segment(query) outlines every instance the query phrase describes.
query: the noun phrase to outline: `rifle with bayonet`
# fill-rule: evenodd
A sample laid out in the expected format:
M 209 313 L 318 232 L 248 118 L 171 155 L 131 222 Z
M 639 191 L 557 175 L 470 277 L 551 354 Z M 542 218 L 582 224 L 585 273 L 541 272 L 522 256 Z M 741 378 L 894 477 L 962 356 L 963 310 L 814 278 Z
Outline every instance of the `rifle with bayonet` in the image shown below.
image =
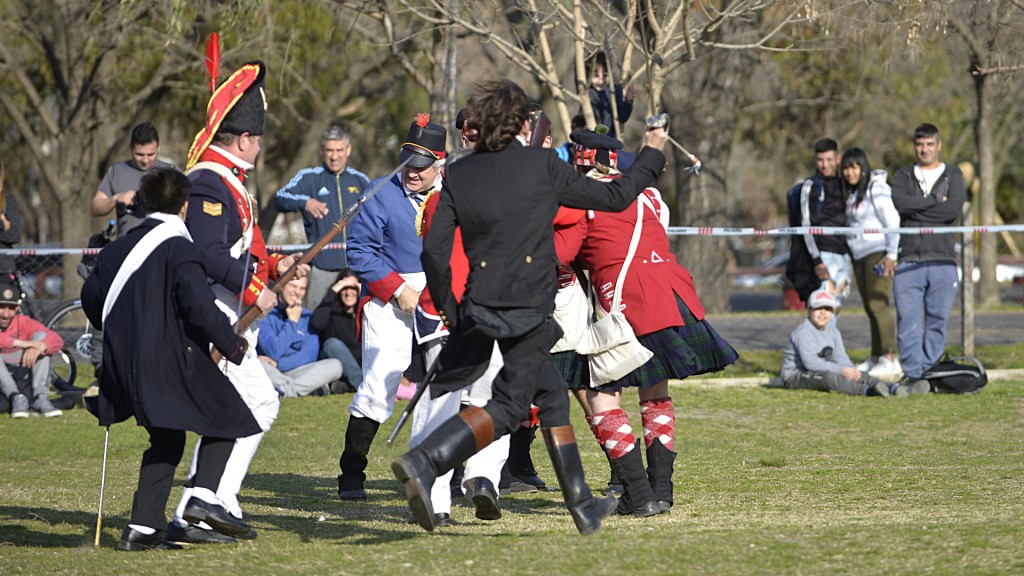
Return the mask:
M 319 252 L 337 236 L 359 212 L 364 204 L 370 199 L 393 177 L 407 164 L 408 158 L 358 199 L 356 203 L 346 210 L 328 231 L 324 233 L 316 243 L 303 252 L 303 256 L 290 266 L 269 288 L 276 294 L 280 293 L 288 282 L 295 278 L 301 266 L 308 265 Z M 254 304 L 241 315 L 235 325 L 236 333 L 242 333 L 264 313 Z M 214 348 L 210 354 L 215 363 L 219 363 L 223 356 Z

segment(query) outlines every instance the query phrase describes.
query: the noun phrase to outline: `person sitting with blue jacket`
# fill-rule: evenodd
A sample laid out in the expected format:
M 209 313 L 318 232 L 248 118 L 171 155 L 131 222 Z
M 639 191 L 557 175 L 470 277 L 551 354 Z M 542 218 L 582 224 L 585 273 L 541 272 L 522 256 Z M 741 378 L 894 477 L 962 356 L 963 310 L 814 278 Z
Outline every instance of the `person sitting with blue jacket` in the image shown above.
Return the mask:
M 325 388 L 329 389 L 329 384 L 341 377 L 343 370 L 341 362 L 332 358 L 318 360 L 319 350 L 319 337 L 310 327 L 311 311 L 302 307 L 302 300 L 305 295 L 307 282 L 306 278 L 298 278 L 287 283 L 281 293 L 282 303 L 274 309 L 261 321 L 257 349 L 262 364 L 278 393 L 287 398 L 309 395 Z

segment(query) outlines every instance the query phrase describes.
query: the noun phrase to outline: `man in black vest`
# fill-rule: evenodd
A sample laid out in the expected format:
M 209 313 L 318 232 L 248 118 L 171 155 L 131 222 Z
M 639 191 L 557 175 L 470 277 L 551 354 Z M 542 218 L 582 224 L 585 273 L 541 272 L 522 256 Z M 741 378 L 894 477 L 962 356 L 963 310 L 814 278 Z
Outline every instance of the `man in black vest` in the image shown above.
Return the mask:
M 470 384 L 486 367 L 496 340 L 505 363 L 493 385 L 493 399 L 484 407 L 470 407 L 439 426 L 429 437 L 391 464 L 396 477 L 404 484 L 411 509 L 418 523 L 429 532 L 436 527 L 429 492 L 436 477 L 518 426 L 531 401 L 538 406 L 542 431 L 567 506 L 581 534 L 596 532 L 602 518 L 615 510 L 615 497 L 595 498 L 587 485 L 569 416 L 568 396 L 549 352 L 556 339 L 551 315 L 558 286 L 552 222 L 559 205 L 619 212 L 631 204 L 639 193 L 657 177 L 666 161 L 661 151 L 668 137 L 663 129 L 648 130 L 634 167 L 620 179 L 605 183 L 588 179 L 560 160 L 552 150 L 523 146 L 516 137 L 529 134 L 529 100 L 521 88 L 509 80 L 483 83 L 469 102 L 469 116 L 480 119 L 476 152 L 449 167 L 422 256 L 428 287 L 451 334 L 439 360 L 439 376 L 430 386 L 435 396 Z M 451 288 L 450 258 L 456 226 L 461 228 L 470 270 L 466 293 L 458 304 Z

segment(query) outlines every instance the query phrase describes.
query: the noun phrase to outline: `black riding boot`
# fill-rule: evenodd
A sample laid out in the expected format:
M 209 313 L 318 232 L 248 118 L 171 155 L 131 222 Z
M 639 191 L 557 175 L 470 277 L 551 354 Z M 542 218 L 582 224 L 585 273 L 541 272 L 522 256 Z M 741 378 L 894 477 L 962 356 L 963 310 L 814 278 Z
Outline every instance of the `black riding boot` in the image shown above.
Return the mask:
M 546 483 L 537 474 L 530 453 L 531 445 L 535 437 L 535 428 L 519 426 L 510 436 L 510 443 L 507 464 L 511 476 L 526 484 L 534 486 L 542 490 L 546 489 Z
M 542 428 L 542 434 L 558 480 L 565 503 L 573 518 L 579 533 L 590 534 L 600 529 L 601 519 L 609 515 L 615 510 L 616 502 L 615 496 L 595 497 L 586 482 L 577 444 L 572 427 L 567 425 L 551 428 Z
M 438 475 L 451 469 L 494 441 L 494 424 L 489 413 L 478 407 L 470 407 L 443 423 L 422 442 L 392 462 L 392 470 L 395 476 L 404 486 L 410 508 L 418 524 L 428 531 L 433 531 L 436 525 L 430 496 L 432 487 Z
M 339 464 L 342 474 L 338 476 L 338 492 L 340 500 L 366 500 L 367 496 L 363 484 L 365 480 L 365 470 L 367 466 L 367 456 L 372 442 L 381 424 L 371 419 L 351 416 L 345 435 L 345 446 L 339 460 Z
M 663 445 L 660 440 L 655 440 L 646 450 L 648 466 L 647 471 L 648 477 L 661 513 L 667 513 L 673 504 L 673 484 L 672 480 L 674 464 L 676 454 Z
M 635 445 L 633 450 L 622 456 L 613 460 L 613 466 L 617 467 L 623 483 L 624 492 L 619 501 L 616 511 L 621 515 L 631 514 L 640 517 L 645 517 L 658 514 L 660 510 L 643 464 L 639 448 Z

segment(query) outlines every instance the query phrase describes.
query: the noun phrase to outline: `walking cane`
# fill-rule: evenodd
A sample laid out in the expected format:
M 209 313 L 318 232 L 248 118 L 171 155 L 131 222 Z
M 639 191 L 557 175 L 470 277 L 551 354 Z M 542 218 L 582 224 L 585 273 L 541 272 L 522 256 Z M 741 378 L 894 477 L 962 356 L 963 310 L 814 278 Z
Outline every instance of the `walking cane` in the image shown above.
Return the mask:
M 101 482 L 100 493 L 94 545 L 94 548 L 99 549 L 100 543 L 102 520 L 103 501 L 105 484 L 105 478 L 109 440 L 110 426 L 106 426 L 103 459 L 102 463 Z

